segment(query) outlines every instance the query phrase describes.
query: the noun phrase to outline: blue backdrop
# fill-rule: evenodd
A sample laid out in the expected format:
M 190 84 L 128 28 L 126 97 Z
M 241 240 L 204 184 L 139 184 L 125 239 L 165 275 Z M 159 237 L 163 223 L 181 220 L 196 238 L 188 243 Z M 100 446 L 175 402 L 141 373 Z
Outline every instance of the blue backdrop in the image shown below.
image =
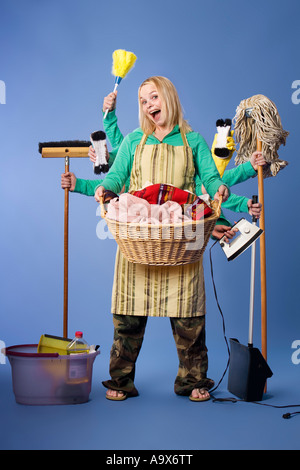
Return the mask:
M 69 0 L 2 0 L 0 8 L 1 22 L 0 38 L 1 58 L 0 77 L 1 227 L 0 340 L 7 345 L 38 342 L 42 333 L 62 335 L 63 301 L 63 234 L 64 194 L 60 186 L 60 176 L 64 169 L 64 159 L 43 159 L 38 151 L 38 142 L 77 139 L 88 140 L 91 132 L 102 128 L 101 108 L 104 96 L 113 90 L 112 51 L 121 48 L 135 52 L 138 58 L 134 68 L 119 87 L 117 110 L 121 131 L 125 134 L 138 127 L 137 88 L 150 75 L 165 75 L 177 86 L 187 120 L 211 144 L 214 136 L 216 118 L 234 117 L 236 108 L 242 99 L 260 93 L 269 97 L 277 106 L 284 128 L 290 132 L 286 146 L 280 148 L 280 157 L 290 165 L 276 176 L 265 181 L 266 246 L 268 307 L 268 358 L 272 368 L 280 367 L 299 392 L 299 365 L 292 363 L 292 343 L 300 338 L 298 298 L 299 278 L 298 216 L 299 126 L 300 106 L 299 101 L 299 1 L 275 2 L 270 0 L 246 2 L 213 0 L 159 1 L 129 0 L 125 1 Z M 79 328 L 90 343 L 100 343 L 102 354 L 95 364 L 96 383 L 107 378 L 109 351 L 113 335 L 110 305 L 116 243 L 111 239 L 100 240 L 96 235 L 97 225 L 101 221 L 95 199 L 70 193 L 69 278 L 69 337 Z M 250 275 L 250 249 L 234 262 L 228 263 L 220 247 L 216 245 L 212 250 L 216 287 L 225 318 L 227 335 L 247 343 Z M 146 387 L 168 376 L 168 393 L 172 394 L 172 381 L 178 364 L 168 319 L 150 319 L 138 370 L 138 381 Z M 207 293 L 207 340 L 210 356 L 210 375 L 217 380 L 226 365 L 226 353 L 220 317 L 213 294 L 207 249 L 204 258 Z M 82 178 L 94 178 L 92 164 L 88 159 L 72 159 L 69 169 Z M 260 348 L 260 308 L 259 263 L 257 263 L 254 343 Z M 2 392 L 9 390 L 1 401 L 4 406 L 13 399 L 10 389 L 9 365 L 0 365 Z M 258 191 L 256 177 L 234 188 L 234 192 L 250 197 Z M 180 447 L 176 440 L 169 442 L 163 434 L 160 446 Z M 36 444 L 28 438 L 27 447 L 47 447 L 45 439 Z M 6 436 L 2 447 L 22 446 Z M 143 448 L 137 435 L 134 443 L 130 441 L 125 446 Z M 242 215 L 224 211 L 233 223 Z M 114 448 L 105 439 L 99 446 Z M 155 387 L 155 396 L 159 395 L 160 386 Z M 150 439 L 150 447 L 159 445 Z M 11 414 L 17 413 L 11 403 Z M 233 158 L 228 168 L 234 166 Z M 214 444 L 203 443 L 208 448 Z

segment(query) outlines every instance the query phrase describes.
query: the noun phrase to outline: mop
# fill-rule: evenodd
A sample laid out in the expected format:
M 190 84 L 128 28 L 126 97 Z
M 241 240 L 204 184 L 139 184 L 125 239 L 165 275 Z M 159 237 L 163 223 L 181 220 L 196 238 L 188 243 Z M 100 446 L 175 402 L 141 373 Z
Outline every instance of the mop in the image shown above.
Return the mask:
M 248 161 L 255 150 L 262 151 L 264 157 L 267 163 L 264 167 L 258 165 L 258 183 L 259 201 L 262 205 L 262 210 L 260 220 L 260 227 L 263 232 L 260 238 L 260 257 L 261 279 L 261 321 L 262 349 L 263 357 L 267 360 L 267 309 L 266 286 L 266 265 L 265 242 L 265 220 L 264 197 L 264 179 L 272 176 L 276 176 L 278 172 L 287 166 L 288 162 L 279 159 L 277 151 L 280 145 L 285 145 L 287 136 L 290 134 L 282 128 L 281 120 L 275 105 L 270 99 L 260 94 L 258 94 L 242 101 L 236 109 L 236 114 L 234 118 L 235 124 L 235 131 L 236 141 L 240 144 L 235 161 L 238 164 Z
M 234 118 L 235 124 L 235 131 L 236 141 L 240 144 L 235 161 L 236 165 L 249 160 L 253 152 L 257 150 L 257 139 L 261 143 L 263 155 L 267 163 L 263 169 L 263 174 L 264 178 L 277 175 L 277 173 L 288 165 L 288 162 L 279 159 L 277 151 L 281 144 L 285 145 L 287 136 L 290 134 L 282 128 L 281 120 L 275 105 L 271 100 L 263 95 L 259 94 L 250 98 L 243 100 L 236 109 L 236 114 Z
M 137 58 L 135 54 L 131 52 L 120 49 L 113 51 L 113 64 L 112 73 L 115 77 L 115 83 L 113 92 L 115 92 L 122 79 L 124 78 L 134 65 Z M 108 112 L 108 108 L 104 115 L 104 120 L 106 117 Z

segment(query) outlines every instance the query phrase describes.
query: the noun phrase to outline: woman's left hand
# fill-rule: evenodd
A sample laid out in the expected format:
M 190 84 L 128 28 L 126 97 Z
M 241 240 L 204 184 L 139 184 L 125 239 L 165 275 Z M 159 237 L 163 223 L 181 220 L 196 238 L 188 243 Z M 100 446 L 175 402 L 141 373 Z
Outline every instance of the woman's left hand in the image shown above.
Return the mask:
M 259 170 L 258 169 L 258 166 L 262 166 L 266 164 L 267 163 L 264 158 L 261 151 L 255 151 L 250 158 L 250 160 L 251 164 L 255 171 Z
M 212 233 L 212 234 L 215 238 L 219 240 L 224 236 L 225 236 L 225 242 L 228 243 L 229 241 L 229 239 L 231 239 L 235 236 L 238 231 L 238 229 L 236 228 L 232 228 L 231 226 L 221 225 L 215 225 L 214 229 Z
M 253 203 L 251 199 L 249 199 L 247 203 L 248 207 L 248 211 L 251 216 L 255 216 L 256 219 L 260 218 L 262 208 L 262 204 L 260 203 Z
M 229 195 L 229 193 L 228 189 L 225 185 L 221 185 L 216 193 L 214 197 L 214 200 L 219 200 L 220 196 L 222 196 L 222 202 L 224 202 L 228 199 Z

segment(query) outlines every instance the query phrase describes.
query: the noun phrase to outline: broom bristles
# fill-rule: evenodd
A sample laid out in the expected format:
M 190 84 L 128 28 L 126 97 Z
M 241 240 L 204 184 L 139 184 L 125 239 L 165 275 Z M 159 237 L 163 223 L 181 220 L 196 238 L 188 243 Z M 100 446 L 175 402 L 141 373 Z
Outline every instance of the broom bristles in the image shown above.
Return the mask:
M 112 73 L 114 76 L 124 78 L 129 71 L 134 65 L 135 62 L 137 58 L 134 53 L 120 49 L 113 51 L 113 64 Z

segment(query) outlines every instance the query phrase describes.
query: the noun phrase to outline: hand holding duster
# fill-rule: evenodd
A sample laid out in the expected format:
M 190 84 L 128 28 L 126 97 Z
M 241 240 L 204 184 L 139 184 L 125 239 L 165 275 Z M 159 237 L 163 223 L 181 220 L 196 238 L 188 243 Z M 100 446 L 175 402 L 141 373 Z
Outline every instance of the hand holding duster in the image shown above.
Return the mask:
M 131 52 L 120 49 L 113 51 L 113 64 L 112 73 L 115 77 L 114 93 L 116 91 L 118 86 L 123 78 L 124 78 L 134 65 L 137 58 L 135 54 Z M 107 109 L 104 116 L 104 120 L 106 118 L 108 111 Z

